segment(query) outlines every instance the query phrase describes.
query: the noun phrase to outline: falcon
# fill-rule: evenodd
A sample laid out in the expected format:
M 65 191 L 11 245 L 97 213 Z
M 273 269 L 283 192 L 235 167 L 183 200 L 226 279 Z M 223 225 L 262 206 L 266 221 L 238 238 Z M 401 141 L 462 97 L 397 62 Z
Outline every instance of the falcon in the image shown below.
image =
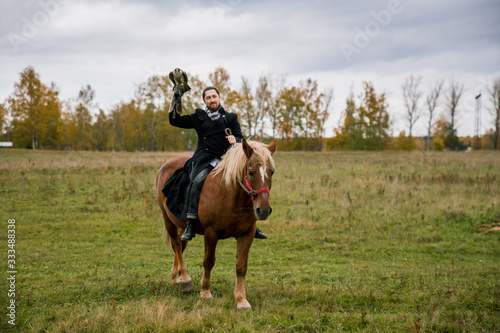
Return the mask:
M 176 69 L 169 73 L 169 78 L 172 82 L 174 84 L 173 91 L 175 91 L 171 105 L 170 112 L 174 109 L 177 111 L 173 114 L 173 118 L 175 118 L 176 114 L 182 114 L 182 103 L 181 98 L 183 94 L 191 89 L 188 83 L 188 78 L 186 73 L 177 67 Z
M 174 69 L 175 70 L 169 73 L 169 77 L 172 82 L 174 86 L 173 90 L 180 93 L 180 96 L 191 89 L 188 84 L 188 78 L 186 73 L 178 68 Z

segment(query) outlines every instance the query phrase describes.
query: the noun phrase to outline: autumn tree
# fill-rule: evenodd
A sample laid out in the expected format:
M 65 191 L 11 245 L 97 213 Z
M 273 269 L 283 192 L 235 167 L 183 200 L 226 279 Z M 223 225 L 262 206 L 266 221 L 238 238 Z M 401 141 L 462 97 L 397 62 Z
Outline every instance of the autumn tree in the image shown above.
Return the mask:
M 449 135 L 450 131 L 450 123 L 444 114 L 442 114 L 438 119 L 434 125 L 432 134 L 433 138 L 432 143 L 432 150 L 442 150 L 446 148 L 446 141 Z
M 303 119 L 304 113 L 304 108 L 305 104 L 302 98 L 302 92 L 300 88 L 295 86 L 283 89 L 280 97 L 281 101 L 280 106 L 281 106 L 280 111 L 278 129 L 278 134 L 281 139 L 283 139 L 283 147 L 288 150 L 296 148 L 292 139 L 300 137 L 303 133 L 304 129 Z
M 319 110 L 321 102 L 322 95 L 318 91 L 318 87 L 317 82 L 309 79 L 304 82 L 300 82 L 301 97 L 304 103 L 304 107 L 302 121 L 303 135 L 306 139 L 306 140 L 312 136 L 314 119 L 315 113 Z
M 493 83 L 491 88 L 488 88 L 488 90 L 491 102 L 491 107 L 488 109 L 492 117 L 493 123 L 493 130 L 491 134 L 494 150 L 497 150 L 499 141 L 500 133 L 500 77 L 495 79 Z
M 131 151 L 142 150 L 144 142 L 143 137 L 143 133 L 144 123 L 140 108 L 136 100 L 134 99 L 128 102 L 122 102 L 119 104 L 114 106 L 109 116 L 110 126 L 112 129 L 110 137 L 108 139 L 108 146 L 112 148 L 112 150 L 119 150 Z
M 444 82 L 440 81 L 433 87 L 429 93 L 426 98 L 426 102 L 428 113 L 428 118 L 429 116 L 427 130 L 426 146 L 426 150 L 429 151 L 431 147 L 431 132 L 434 125 L 434 120 L 435 112 L 437 105 L 442 89 Z
M 222 96 L 224 98 L 228 95 L 231 90 L 231 88 L 230 75 L 228 71 L 222 67 L 217 67 L 213 72 L 209 74 L 209 79 L 212 85 L 213 86 L 217 88 L 219 92 Z
M 241 109 L 242 101 L 242 97 L 239 91 L 233 90 L 232 89 L 224 99 L 224 107 L 226 111 L 231 112 L 238 114 L 239 118 L 240 118 L 242 112 Z
M 73 148 L 77 150 L 91 150 L 93 146 L 92 143 L 92 110 L 98 106 L 94 101 L 95 97 L 95 92 L 91 86 L 87 84 L 86 86 L 82 86 L 75 101 L 76 106 L 74 106 L 70 116 L 70 121 L 69 140 Z
M 61 142 L 62 132 L 61 109 L 61 102 L 59 99 L 59 93 L 54 83 L 52 83 L 51 86 L 46 89 L 44 107 L 43 112 L 46 117 L 47 122 L 45 128 L 45 134 L 42 138 L 42 142 L 44 147 L 49 148 L 59 148 Z
M 33 67 L 30 66 L 20 73 L 20 81 L 14 84 L 14 92 L 8 97 L 7 101 L 8 109 L 12 118 L 12 126 L 13 140 L 16 147 L 30 147 L 34 149 L 45 147 L 57 148 L 60 144 L 62 128 L 61 113 L 61 103 L 59 99 L 59 93 L 54 84 L 49 87 L 42 83 L 38 74 Z
M 405 132 L 403 129 L 397 137 L 392 140 L 393 141 L 391 147 L 394 150 L 396 150 L 411 151 L 416 149 L 416 144 L 415 139 L 412 135 L 407 137 Z
M 481 140 L 481 149 L 495 149 L 495 144 L 494 144 L 496 137 L 495 129 L 491 128 L 487 130 L 486 130 L 484 134 L 482 135 Z
M 346 106 L 342 113 L 340 122 L 338 127 L 334 129 L 334 137 L 328 141 L 328 149 L 334 149 L 353 150 L 359 148 L 354 144 L 360 142 L 362 138 L 362 134 L 359 129 L 357 122 L 356 117 L 357 110 L 355 100 L 352 93 L 346 100 Z
M 122 123 L 121 104 L 118 104 L 113 106 L 109 114 L 108 118 L 110 123 L 111 131 L 108 140 L 108 148 L 111 148 L 111 151 L 122 150 L 124 145 L 124 136 Z
M 122 104 L 120 112 L 121 112 L 120 123 L 118 124 L 121 128 L 121 132 L 125 134 L 122 140 L 123 144 L 122 149 L 128 151 L 145 150 L 145 124 L 140 107 L 137 101 L 134 99 L 128 103 Z
M 328 149 L 334 149 L 357 150 L 381 150 L 388 147 L 389 141 L 390 119 L 387 109 L 388 105 L 385 98 L 385 94 L 377 95 L 372 83 L 368 82 L 363 82 L 364 91 L 359 97 L 359 102 L 357 105 L 352 92 L 346 101 L 346 107 L 343 112 L 340 123 L 338 128 L 334 129 L 335 136 L 328 141 Z
M 112 128 L 112 124 L 111 120 L 105 113 L 102 109 L 99 109 L 99 112 L 96 118 L 96 120 L 92 127 L 91 143 L 97 150 L 102 151 L 107 150 L 109 142 L 108 141 L 110 137 Z
M 305 150 L 321 150 L 323 145 L 322 140 L 324 133 L 324 125 L 329 115 L 328 109 L 333 97 L 333 89 L 325 92 L 319 92 L 317 81 L 309 79 L 300 85 L 301 87 L 304 104 L 303 120 L 304 124 L 303 123 L 305 142 Z
M 8 112 L 7 109 L 3 103 L 0 103 L 0 134 L 1 136 L 4 132 L 4 129 L 7 123 L 7 116 Z
M 368 150 L 382 150 L 387 146 L 389 137 L 390 121 L 389 115 L 387 110 L 388 106 L 385 96 L 385 94 L 377 95 L 373 85 L 371 82 L 363 82 L 364 92 L 360 97 L 360 104 L 357 110 L 358 114 L 359 124 L 363 131 L 363 140 L 362 148 Z

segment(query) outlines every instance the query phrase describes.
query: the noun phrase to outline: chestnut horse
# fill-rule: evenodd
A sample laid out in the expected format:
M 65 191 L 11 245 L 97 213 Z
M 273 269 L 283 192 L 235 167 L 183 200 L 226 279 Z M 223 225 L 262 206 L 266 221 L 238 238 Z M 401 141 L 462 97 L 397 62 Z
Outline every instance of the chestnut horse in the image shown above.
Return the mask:
M 200 197 L 198 214 L 200 222 L 195 229 L 196 234 L 204 234 L 205 254 L 203 263 L 204 271 L 201 282 L 200 294 L 201 298 L 212 298 L 210 290 L 210 274 L 215 262 L 215 251 L 218 240 L 233 237 L 237 239 L 237 253 L 235 297 L 238 309 L 246 310 L 252 308 L 246 298 L 245 279 L 249 249 L 253 241 L 256 230 L 256 220 L 266 220 L 272 211 L 269 199 L 273 173 L 275 168 L 272 156 L 276 148 L 275 140 L 268 145 L 257 142 L 243 140 L 243 142 L 235 144 L 226 152 L 221 161 L 207 177 L 203 185 Z M 156 181 L 157 193 L 157 199 L 163 215 L 165 228 L 169 236 L 174 255 L 172 274 L 173 283 L 180 285 L 182 291 L 191 291 L 194 287 L 183 259 L 183 252 L 186 247 L 187 242 L 181 240 L 182 231 L 186 228 L 186 223 L 180 220 L 169 211 L 166 205 L 166 198 L 162 191 L 163 185 L 176 170 L 182 167 L 190 156 L 180 156 L 169 160 L 159 170 Z

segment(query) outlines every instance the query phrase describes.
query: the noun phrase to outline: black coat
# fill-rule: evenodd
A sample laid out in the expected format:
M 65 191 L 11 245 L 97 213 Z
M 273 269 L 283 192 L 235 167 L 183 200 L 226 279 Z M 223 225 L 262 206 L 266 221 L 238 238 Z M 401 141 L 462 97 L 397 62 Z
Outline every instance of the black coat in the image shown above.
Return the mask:
M 183 211 L 186 193 L 184 192 L 189 186 L 190 181 L 202 170 L 210 165 L 214 159 L 220 159 L 230 147 L 230 143 L 226 137 L 225 131 L 226 127 L 230 129 L 237 142 L 244 140 L 236 114 L 227 112 L 221 107 L 218 111 L 222 114 L 216 121 L 212 121 L 203 109 L 196 109 L 195 113 L 182 116 L 177 115 L 173 118 L 173 111 L 169 115 L 170 124 L 176 127 L 187 129 L 195 129 L 198 136 L 198 141 L 197 148 L 193 155 L 185 164 L 183 168 L 177 170 L 167 181 L 162 191 L 167 198 L 167 206 L 172 213 L 180 219 L 184 221 Z
M 176 127 L 187 129 L 195 128 L 198 138 L 197 148 L 192 158 L 198 164 L 203 158 L 202 156 L 208 153 L 213 159 L 217 158 L 221 158 L 230 146 L 225 134 L 224 129 L 229 128 L 235 137 L 237 142 L 241 142 L 243 138 L 238 120 L 236 114 L 227 112 L 221 107 L 219 111 L 221 115 L 215 122 L 211 120 L 203 109 L 196 109 L 195 113 L 183 116 L 177 116 L 173 119 L 173 111 L 169 115 L 170 124 Z

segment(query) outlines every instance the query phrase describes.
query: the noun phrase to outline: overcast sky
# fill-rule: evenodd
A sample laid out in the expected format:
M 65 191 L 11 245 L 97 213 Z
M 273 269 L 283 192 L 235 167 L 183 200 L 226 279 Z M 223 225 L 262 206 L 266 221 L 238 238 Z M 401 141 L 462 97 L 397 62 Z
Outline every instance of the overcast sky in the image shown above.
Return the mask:
M 112 1 L 26 0 L 0 0 L 0 102 L 13 92 L 13 84 L 19 80 L 19 73 L 28 66 L 34 66 L 45 84 L 56 83 L 63 99 L 75 98 L 83 85 L 89 84 L 95 89 L 98 105 L 107 112 L 115 104 L 132 96 L 138 84 L 155 74 L 165 75 L 178 66 L 208 82 L 208 73 L 221 66 L 229 70 L 234 89 L 239 87 L 242 76 L 250 77 L 255 85 L 260 74 L 287 74 L 287 82 L 291 84 L 310 78 L 318 81 L 321 89 L 334 88 L 334 97 L 326 132 L 331 135 L 351 91 L 360 95 L 363 81 L 372 81 L 378 93 L 386 93 L 390 105 L 389 112 L 395 124 L 395 132 L 405 129 L 401 89 L 404 79 L 411 74 L 423 76 L 422 90 L 425 95 L 438 80 L 460 80 L 465 88 L 458 116 L 458 135 L 474 135 L 474 98 L 481 89 L 483 93 L 482 127 L 483 131 L 493 126 L 486 108 L 489 104 L 484 87 L 500 75 L 500 0 L 413 1 L 409 0 L 317 1 L 209 0 L 161 1 L 118 0 Z M 415 135 L 425 134 L 425 114 L 417 125 Z

